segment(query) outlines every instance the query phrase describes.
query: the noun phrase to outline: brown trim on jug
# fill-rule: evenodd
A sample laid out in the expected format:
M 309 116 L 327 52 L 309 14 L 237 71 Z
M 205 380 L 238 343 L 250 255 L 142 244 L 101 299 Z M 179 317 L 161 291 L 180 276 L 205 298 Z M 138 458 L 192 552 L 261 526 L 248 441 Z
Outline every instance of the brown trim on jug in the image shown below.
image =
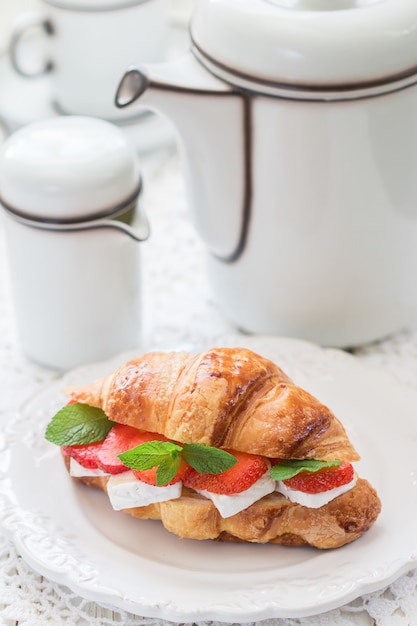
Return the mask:
M 47 228 L 48 226 L 68 226 L 86 223 L 95 220 L 116 218 L 125 212 L 136 199 L 138 198 L 142 191 L 142 179 L 140 179 L 138 184 L 134 191 L 123 201 L 111 207 L 100 212 L 96 212 L 78 217 L 56 219 L 40 217 L 21 211 L 10 205 L 0 197 L 0 205 L 12 216 L 19 221 L 23 222 L 27 225 L 40 228 Z

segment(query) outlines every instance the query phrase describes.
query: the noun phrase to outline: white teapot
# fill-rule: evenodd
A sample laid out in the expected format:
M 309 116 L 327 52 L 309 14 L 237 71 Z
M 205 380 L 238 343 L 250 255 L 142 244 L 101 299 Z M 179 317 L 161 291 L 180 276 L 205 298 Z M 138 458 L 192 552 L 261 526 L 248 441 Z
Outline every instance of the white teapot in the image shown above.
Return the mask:
M 128 68 L 116 92 L 116 107 L 152 107 L 172 120 L 178 129 L 188 188 L 189 204 L 197 231 L 206 244 L 208 270 L 214 292 L 225 313 L 241 330 L 300 337 L 327 345 L 347 347 L 375 340 L 402 328 L 417 318 L 417 77 L 417 3 L 413 0 L 197 0 L 190 26 L 192 49 L 186 56 L 169 63 Z

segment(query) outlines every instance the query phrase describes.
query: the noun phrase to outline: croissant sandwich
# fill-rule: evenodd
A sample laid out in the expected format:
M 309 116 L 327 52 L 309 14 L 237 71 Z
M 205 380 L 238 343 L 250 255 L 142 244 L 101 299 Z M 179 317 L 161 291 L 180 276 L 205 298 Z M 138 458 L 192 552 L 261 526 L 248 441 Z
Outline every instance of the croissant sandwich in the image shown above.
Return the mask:
M 372 526 L 379 514 L 381 506 L 376 490 L 365 479 L 358 477 L 352 465 L 359 457 L 340 422 L 329 409 L 296 384 L 272 361 L 243 348 L 215 348 L 198 355 L 179 352 L 145 354 L 126 363 L 113 373 L 88 385 L 68 387 L 65 391 L 70 401 L 52 419 L 46 428 L 46 438 L 60 447 L 67 468 L 73 479 L 106 492 L 113 508 L 138 518 L 160 520 L 166 529 L 183 538 L 281 544 L 289 546 L 307 545 L 323 549 L 340 547 L 360 537 Z

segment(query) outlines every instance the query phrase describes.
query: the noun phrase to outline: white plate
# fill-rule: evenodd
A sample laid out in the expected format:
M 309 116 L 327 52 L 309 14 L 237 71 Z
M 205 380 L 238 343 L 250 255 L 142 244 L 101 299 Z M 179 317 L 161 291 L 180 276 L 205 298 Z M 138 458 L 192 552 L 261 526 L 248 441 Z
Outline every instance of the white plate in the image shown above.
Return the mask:
M 381 372 L 365 366 L 353 357 L 339 351 L 322 349 L 304 342 L 263 337 L 251 338 L 229 336 L 213 341 L 213 345 L 245 345 L 275 360 L 298 382 L 330 406 L 341 419 L 363 459 L 358 465 L 359 473 L 375 485 L 382 500 L 383 510 L 374 527 L 362 538 L 343 548 L 332 551 L 264 545 L 223 543 L 182 540 L 164 530 L 160 522 L 137 520 L 112 510 L 104 494 L 72 483 L 64 470 L 57 448 L 43 440 L 44 425 L 65 400 L 60 391 L 64 384 L 89 381 L 110 371 L 128 357 L 124 354 L 111 361 L 76 370 L 38 394 L 25 408 L 20 420 L 8 433 L 9 452 L 0 454 L 3 466 L 0 475 L 0 523 L 9 534 L 23 557 L 40 573 L 67 586 L 85 598 L 145 616 L 183 622 L 210 620 L 244 622 L 276 617 L 302 617 L 326 611 L 386 585 L 417 564 L 417 471 L 415 414 L 417 405 L 417 393 Z

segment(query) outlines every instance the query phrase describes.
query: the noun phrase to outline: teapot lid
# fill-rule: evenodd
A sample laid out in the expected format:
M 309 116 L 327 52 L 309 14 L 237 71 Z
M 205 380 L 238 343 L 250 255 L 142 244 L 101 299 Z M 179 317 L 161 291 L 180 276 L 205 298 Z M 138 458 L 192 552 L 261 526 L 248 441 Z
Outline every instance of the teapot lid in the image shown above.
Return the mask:
M 266 93 L 291 89 L 290 97 L 303 97 L 302 92 L 346 91 L 387 86 L 417 75 L 417 0 L 198 0 L 191 23 L 191 35 L 196 55 L 214 74 L 233 84 Z
M 8 208 L 37 220 L 62 222 L 89 219 L 109 214 L 128 201 L 132 202 L 140 187 L 140 172 L 137 154 L 123 131 L 111 123 L 100 119 L 80 116 L 63 116 L 32 123 L 13 133 L 0 147 L 0 201 Z

